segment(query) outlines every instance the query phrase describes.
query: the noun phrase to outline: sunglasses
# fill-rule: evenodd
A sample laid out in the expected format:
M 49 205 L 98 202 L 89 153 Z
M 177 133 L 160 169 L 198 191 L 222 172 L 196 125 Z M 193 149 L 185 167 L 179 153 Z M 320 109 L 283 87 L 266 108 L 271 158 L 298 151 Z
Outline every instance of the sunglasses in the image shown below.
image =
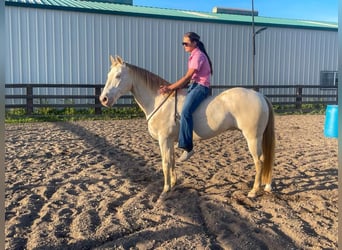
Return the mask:
M 190 46 L 190 43 L 182 42 L 182 45 L 188 47 Z

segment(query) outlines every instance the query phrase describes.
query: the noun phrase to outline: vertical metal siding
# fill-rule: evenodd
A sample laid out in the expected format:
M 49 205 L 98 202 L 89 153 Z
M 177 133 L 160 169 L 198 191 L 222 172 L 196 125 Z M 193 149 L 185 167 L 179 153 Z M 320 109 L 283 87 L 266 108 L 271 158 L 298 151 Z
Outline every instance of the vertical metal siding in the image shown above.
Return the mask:
M 319 84 L 319 72 L 322 70 L 337 70 L 337 32 L 287 29 L 275 28 L 269 28 L 256 37 L 257 50 L 256 57 L 257 77 L 259 83 L 266 84 Z
M 252 30 L 250 26 L 229 24 L 207 23 L 191 21 L 183 21 L 114 15 L 26 8 L 6 6 L 7 56 L 6 83 L 69 83 L 78 84 L 89 83 L 104 84 L 109 66 L 109 55 L 119 55 L 128 62 L 149 70 L 172 82 L 176 80 L 185 73 L 187 65 L 187 55 L 181 46 L 182 36 L 185 32 L 194 31 L 200 35 L 212 60 L 214 69 L 213 84 L 233 85 L 237 84 L 246 85 L 252 83 L 251 75 L 252 67 Z M 274 27 L 269 28 L 256 36 L 256 84 L 318 84 L 320 70 L 337 70 L 337 32 Z M 84 93 L 85 89 L 74 90 L 79 93 Z M 47 90 L 40 89 L 41 93 Z M 59 89 L 60 93 L 66 93 Z

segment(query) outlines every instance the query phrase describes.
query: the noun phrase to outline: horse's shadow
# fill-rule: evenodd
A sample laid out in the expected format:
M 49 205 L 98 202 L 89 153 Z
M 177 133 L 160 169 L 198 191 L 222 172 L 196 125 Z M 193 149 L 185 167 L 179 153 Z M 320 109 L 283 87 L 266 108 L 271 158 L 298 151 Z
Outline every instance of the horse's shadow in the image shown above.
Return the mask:
M 110 172 L 112 167 L 121 172 L 121 176 L 133 183 L 142 185 L 146 183 L 144 182 L 150 181 L 150 178 L 154 179 L 161 178 L 161 173 L 155 170 L 154 166 L 150 165 L 144 158 L 141 154 L 141 152 L 128 151 L 117 146 L 113 146 L 106 138 L 102 137 L 95 133 L 77 124 L 77 123 L 62 122 L 57 125 L 62 129 L 67 130 L 82 139 L 85 144 L 93 151 L 92 154 L 94 154 L 94 151 L 100 156 L 106 157 L 110 163 L 106 163 L 102 166 Z

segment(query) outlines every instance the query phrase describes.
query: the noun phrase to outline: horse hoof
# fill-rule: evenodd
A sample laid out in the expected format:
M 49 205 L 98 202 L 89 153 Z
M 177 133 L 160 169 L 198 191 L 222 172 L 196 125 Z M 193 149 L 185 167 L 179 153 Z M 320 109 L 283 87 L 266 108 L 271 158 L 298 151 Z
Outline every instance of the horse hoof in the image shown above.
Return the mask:
M 255 198 L 256 197 L 256 193 L 251 191 L 248 193 L 248 197 L 251 198 Z
M 266 184 L 264 190 L 266 192 L 271 193 L 272 191 L 272 186 L 270 184 Z
M 163 202 L 167 199 L 167 196 L 168 192 L 162 192 L 159 197 L 157 201 L 158 204 L 159 202 L 159 204 Z

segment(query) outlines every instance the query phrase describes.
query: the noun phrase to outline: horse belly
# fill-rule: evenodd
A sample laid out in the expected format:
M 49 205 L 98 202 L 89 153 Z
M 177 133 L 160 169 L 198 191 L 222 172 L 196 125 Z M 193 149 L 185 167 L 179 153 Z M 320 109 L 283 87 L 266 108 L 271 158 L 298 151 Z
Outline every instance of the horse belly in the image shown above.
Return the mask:
M 199 111 L 194 113 L 193 119 L 194 127 L 194 139 L 208 139 L 213 137 L 227 130 L 236 129 L 236 122 L 234 118 L 228 110 L 226 110 L 225 106 L 217 100 L 213 100 L 209 105 L 207 105 L 205 109 Z

